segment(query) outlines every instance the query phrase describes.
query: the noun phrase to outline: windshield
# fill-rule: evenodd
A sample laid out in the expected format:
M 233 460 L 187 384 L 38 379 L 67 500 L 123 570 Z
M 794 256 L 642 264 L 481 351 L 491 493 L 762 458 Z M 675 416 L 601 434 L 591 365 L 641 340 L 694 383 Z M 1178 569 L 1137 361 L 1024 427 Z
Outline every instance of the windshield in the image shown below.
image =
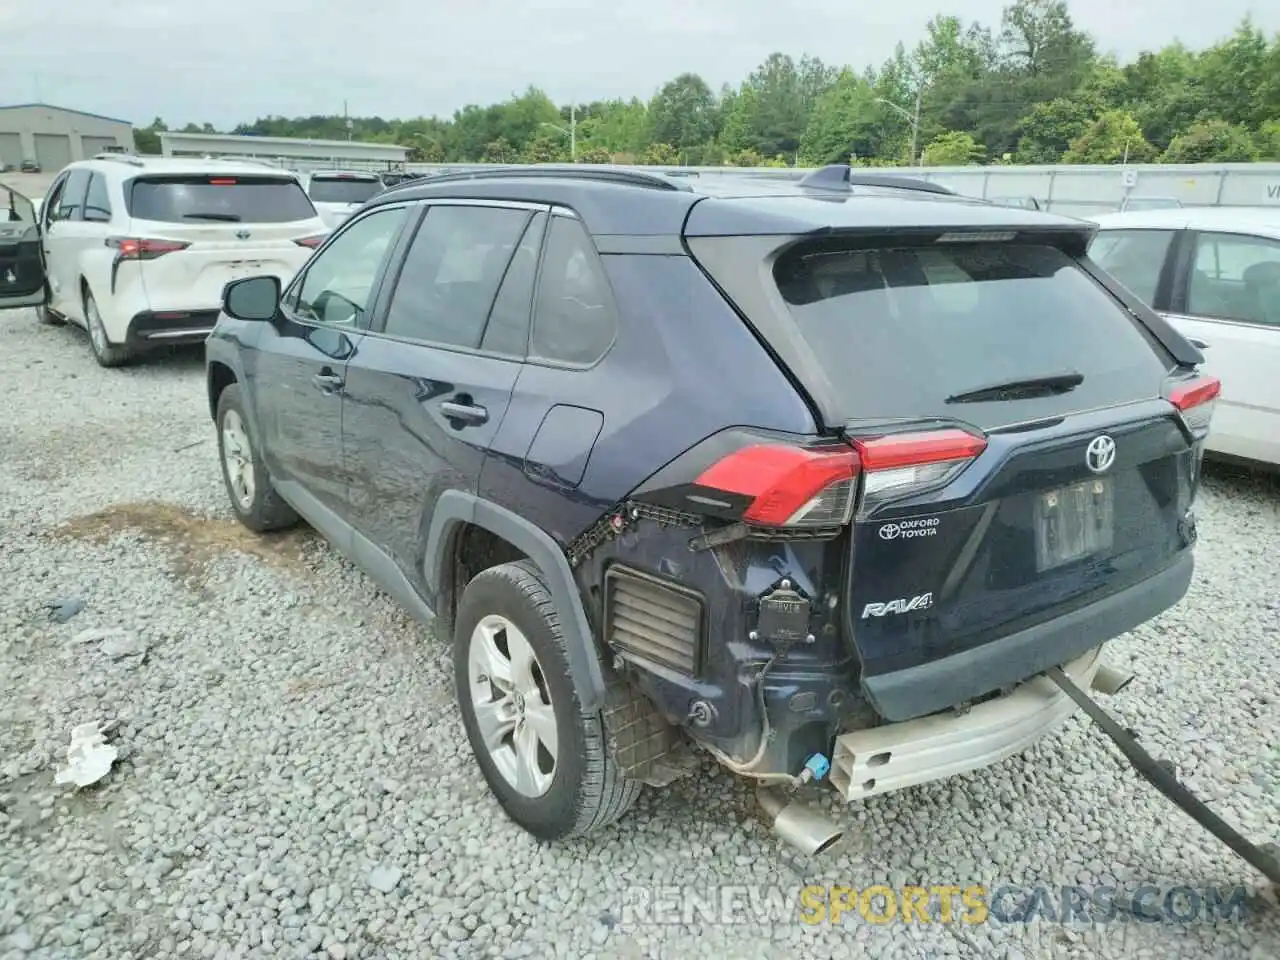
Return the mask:
M 840 249 L 801 247 L 781 257 L 774 270 L 775 281 L 802 334 L 836 390 L 846 397 L 851 419 L 956 415 L 947 399 L 993 385 L 1078 373 L 1081 381 L 1069 390 L 1031 390 L 1029 398 L 969 404 L 962 415 L 984 417 L 980 408 L 1003 407 L 997 417 L 1008 417 L 1008 407 L 1025 404 L 1027 412 L 1039 416 L 1068 404 L 1076 409 L 1133 397 L 1135 386 L 1149 381 L 1154 392 L 1167 369 L 1160 356 L 1133 320 L 1067 254 L 1048 246 L 972 243 L 922 247 Z
M 309 194 L 313 202 L 330 203 L 361 204 L 374 196 L 383 189 L 380 181 L 376 179 L 321 177 L 315 177 L 310 181 Z
M 181 223 L 217 222 L 282 223 L 310 220 L 317 215 L 297 179 L 265 176 L 243 176 L 199 175 L 190 176 L 149 177 L 135 179 L 128 195 L 129 214 L 136 219 Z

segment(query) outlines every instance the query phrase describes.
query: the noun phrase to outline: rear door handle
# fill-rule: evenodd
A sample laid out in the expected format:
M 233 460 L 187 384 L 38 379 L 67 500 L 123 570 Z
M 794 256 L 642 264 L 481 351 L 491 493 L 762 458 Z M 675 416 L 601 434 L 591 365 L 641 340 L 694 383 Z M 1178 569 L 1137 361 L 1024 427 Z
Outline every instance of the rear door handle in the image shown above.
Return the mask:
M 488 418 L 487 409 L 481 406 L 450 401 L 443 401 L 440 406 L 441 411 L 448 419 L 463 421 L 464 423 L 477 425 L 487 422 Z
M 344 384 L 343 378 L 338 375 L 331 373 L 320 373 L 313 376 L 312 381 L 315 386 L 323 393 L 330 394 L 341 388 Z

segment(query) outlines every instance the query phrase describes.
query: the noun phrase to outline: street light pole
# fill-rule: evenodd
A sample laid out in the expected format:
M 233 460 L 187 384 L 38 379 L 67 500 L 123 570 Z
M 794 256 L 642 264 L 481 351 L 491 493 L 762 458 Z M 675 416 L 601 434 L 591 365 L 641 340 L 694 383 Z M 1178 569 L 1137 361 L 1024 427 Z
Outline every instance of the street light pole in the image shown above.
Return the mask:
M 567 131 L 565 128 L 553 123 L 545 122 L 542 125 L 555 130 L 568 137 L 570 141 L 571 153 L 571 158 L 572 162 L 576 163 L 576 104 L 571 104 L 571 114 L 570 125 Z
M 912 124 L 912 136 L 911 163 L 915 164 L 918 160 L 917 156 L 920 118 L 922 98 L 922 87 L 918 86 L 916 96 L 914 113 L 885 98 L 877 98 L 876 102 L 886 105 L 907 119 Z

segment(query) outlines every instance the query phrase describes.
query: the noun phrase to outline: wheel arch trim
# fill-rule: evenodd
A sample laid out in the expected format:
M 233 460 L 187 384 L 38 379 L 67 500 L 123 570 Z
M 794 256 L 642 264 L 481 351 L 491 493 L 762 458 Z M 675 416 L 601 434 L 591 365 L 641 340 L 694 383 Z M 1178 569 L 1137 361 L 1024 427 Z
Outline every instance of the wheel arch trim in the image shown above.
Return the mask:
M 544 578 L 556 606 L 569 660 L 569 666 L 584 712 L 602 709 L 606 698 L 606 683 L 590 625 L 572 572 L 563 550 L 550 536 L 530 522 L 511 511 L 464 491 L 450 490 L 442 494 L 433 511 L 425 552 L 423 573 L 427 585 L 438 584 L 445 564 L 450 561 L 447 555 L 453 532 L 462 524 L 470 524 L 483 528 L 507 541 L 520 550 L 534 563 Z

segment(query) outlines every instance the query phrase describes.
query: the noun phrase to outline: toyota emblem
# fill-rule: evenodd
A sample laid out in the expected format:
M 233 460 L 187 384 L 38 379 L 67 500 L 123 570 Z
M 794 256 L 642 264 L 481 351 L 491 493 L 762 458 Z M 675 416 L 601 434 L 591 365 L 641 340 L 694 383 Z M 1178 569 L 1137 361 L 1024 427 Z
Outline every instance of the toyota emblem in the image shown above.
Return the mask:
M 887 540 L 891 540 L 896 538 L 900 532 L 900 524 L 890 522 L 883 525 L 879 528 L 878 533 L 881 538 Z
M 243 240 L 248 240 L 251 235 L 250 231 L 241 229 L 237 231 L 235 235 L 238 239 Z
M 1113 464 L 1116 454 L 1116 443 L 1109 435 L 1100 435 L 1091 440 L 1086 450 L 1086 464 L 1091 471 L 1097 474 L 1105 473 Z

